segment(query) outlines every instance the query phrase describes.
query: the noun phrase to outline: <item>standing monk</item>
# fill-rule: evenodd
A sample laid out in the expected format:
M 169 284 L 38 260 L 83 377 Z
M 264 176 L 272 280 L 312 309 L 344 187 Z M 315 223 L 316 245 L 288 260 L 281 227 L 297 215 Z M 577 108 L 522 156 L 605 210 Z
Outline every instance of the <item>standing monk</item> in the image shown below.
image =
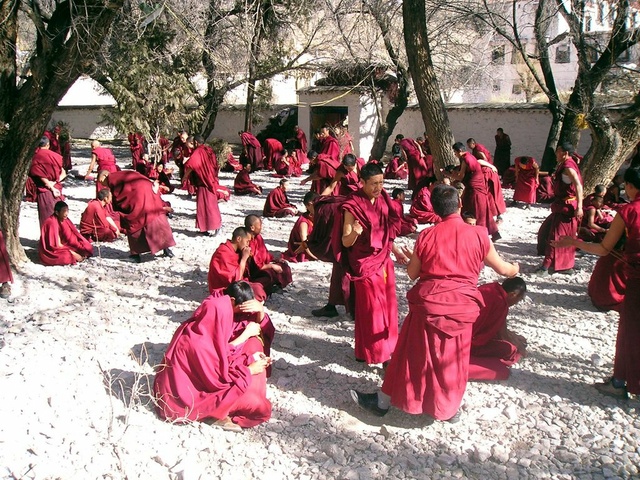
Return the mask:
M 331 158 L 331 159 L 335 164 L 339 164 L 340 160 L 340 145 L 336 138 L 332 136 L 329 131 L 328 127 L 321 127 L 319 135 L 320 149 L 318 153 L 320 155 L 325 155 Z
M 510 165 L 511 143 L 510 137 L 506 134 L 502 128 L 498 128 L 495 137 L 496 148 L 494 155 L 494 163 L 498 171 L 499 175 L 503 175 Z
M 274 138 L 267 138 L 264 142 L 263 150 L 265 157 L 264 161 L 264 165 L 267 170 L 273 170 L 276 162 L 283 156 L 284 152 L 284 148 L 281 142 Z
M 423 153 L 420 146 L 415 140 L 407 138 L 402 138 L 399 143 L 402 153 L 407 161 L 408 169 L 408 188 L 411 190 L 415 190 L 419 182 L 428 175 L 427 167 L 423 158 Z
M 305 157 L 308 150 L 307 138 L 305 133 L 297 124 L 294 128 L 294 138 L 297 142 L 297 149 L 301 150 Z
M 112 173 L 121 169 L 117 166 L 115 157 L 111 149 L 102 147 L 99 141 L 95 140 L 91 142 L 92 152 L 90 164 L 84 179 L 88 179 L 97 163 L 97 171 L 99 172 L 105 170 Z
M 245 155 L 250 159 L 253 172 L 263 168 L 264 168 L 264 156 L 262 147 L 258 139 L 250 132 L 246 131 L 247 132 L 238 132 L 242 143 Z
M 205 144 L 202 136 L 198 135 L 194 137 L 194 146 L 196 147 L 190 157 L 185 163 L 185 178 L 191 178 L 191 183 L 196 187 L 196 227 L 203 233 L 208 235 L 211 230 L 215 236 L 223 223 L 219 209 L 217 191 L 219 187 L 218 178 L 218 165 L 215 153 L 212 148 Z
M 426 414 L 436 419 L 455 421 L 467 385 L 473 322 L 478 318 L 482 301 L 477 285 L 479 273 L 485 263 L 500 275 L 515 276 L 519 270 L 518 265 L 503 261 L 482 229 L 466 224 L 460 215 L 462 205 L 456 188 L 449 185 L 437 185 L 431 194 L 435 213 L 442 217 L 442 222 L 422 232 L 417 241 L 407 269 L 408 277 L 419 280 L 407 294 L 409 313 L 404 322 L 397 345 L 386 371 L 384 380 L 380 393 L 366 394 L 352 390 L 352 397 L 363 408 L 379 416 L 385 415 L 391 404 L 410 414 Z
M 113 208 L 122 214 L 121 221 L 126 231 L 130 249 L 130 257 L 136 262 L 141 262 L 141 253 L 150 252 L 154 254 L 162 250 L 165 256 L 170 258 L 174 256 L 169 247 L 174 246 L 175 242 L 162 199 L 154 189 L 154 184 L 146 177 L 136 171 L 123 171 L 112 173 L 105 171 L 100 171 L 98 177 L 98 182 L 109 188 L 113 196 Z
M 515 184 L 513 198 L 514 202 L 521 202 L 525 203 L 525 209 L 529 209 L 531 204 L 536 202 L 536 193 L 539 182 L 539 167 L 534 158 L 526 156 L 520 156 L 515 159 Z
M 376 164 L 367 164 L 361 170 L 360 176 L 362 187 L 347 198 L 342 206 L 343 215 L 341 240 L 342 246 L 342 264 L 346 266 L 347 275 L 355 287 L 355 356 L 357 360 L 372 364 L 388 362 L 396 345 L 398 328 L 398 317 L 394 266 L 389 254 L 392 250 L 400 261 L 405 263 L 409 259 L 395 247 L 393 241 L 399 230 L 399 220 L 390 204 L 391 200 L 383 187 L 384 182 L 382 169 Z
M 11 293 L 11 283 L 13 283 L 13 278 L 11 268 L 3 234 L 0 229 L 0 298 L 6 299 L 10 297 Z
M 61 155 L 50 150 L 50 140 L 46 137 L 42 137 L 39 143 L 39 147 L 33 157 L 29 175 L 37 187 L 37 195 L 36 200 L 38 208 L 38 215 L 41 228 L 47 219 L 53 214 L 55 203 L 60 200 L 64 200 L 62 193 L 62 180 L 67 176 L 63 169 L 63 160 Z
M 506 212 L 506 207 L 500 179 L 497 168 L 495 167 L 490 153 L 485 146 L 476 142 L 472 137 L 467 140 L 467 145 L 471 152 L 476 158 L 480 164 L 487 184 L 487 189 L 492 201 L 491 207 L 495 210 L 494 214 L 497 215 L 497 220 L 501 222 L 501 215 Z
M 571 156 L 574 147 L 569 143 L 564 143 L 556 148 L 555 154 L 558 165 L 556 169 L 553 187 L 555 197 L 551 207 L 552 212 L 542 225 L 538 233 L 539 239 L 545 248 L 543 264 L 535 270 L 538 274 L 561 273 L 572 273 L 575 261 L 575 247 L 556 247 L 551 243 L 563 236 L 576 236 L 583 216 L 583 194 L 582 179 L 579 168 Z

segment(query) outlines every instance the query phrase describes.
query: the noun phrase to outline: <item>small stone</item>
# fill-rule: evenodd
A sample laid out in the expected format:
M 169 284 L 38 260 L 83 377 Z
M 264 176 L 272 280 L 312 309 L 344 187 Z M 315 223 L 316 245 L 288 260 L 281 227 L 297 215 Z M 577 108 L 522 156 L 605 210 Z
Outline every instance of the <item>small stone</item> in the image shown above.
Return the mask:
M 291 350 L 296 348 L 296 344 L 295 340 L 286 338 L 281 340 L 280 339 L 279 345 L 281 348 Z
M 481 463 L 486 461 L 487 460 L 491 457 L 491 452 L 488 448 L 476 446 L 475 448 L 474 455 L 477 461 Z
M 386 439 L 389 439 L 392 434 L 392 432 L 388 430 L 388 428 L 384 425 L 382 425 L 380 430 L 380 434 Z
M 274 367 L 279 370 L 284 370 L 288 369 L 289 365 L 289 363 L 283 358 L 278 358 L 273 364 Z
M 311 416 L 308 414 L 300 414 L 293 419 L 292 425 L 297 426 L 301 426 L 306 425 L 310 422 Z

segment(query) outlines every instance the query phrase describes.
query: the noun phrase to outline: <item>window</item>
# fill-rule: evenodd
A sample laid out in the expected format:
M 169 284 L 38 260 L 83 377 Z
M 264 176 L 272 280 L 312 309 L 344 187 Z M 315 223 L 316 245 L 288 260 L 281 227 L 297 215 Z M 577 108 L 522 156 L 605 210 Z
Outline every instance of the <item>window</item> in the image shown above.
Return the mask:
M 499 81 L 497 81 L 493 83 L 492 88 L 493 92 L 500 92 L 501 90 L 501 86 Z
M 592 30 L 592 19 L 590 15 L 588 15 L 585 17 L 584 26 L 584 31 L 587 32 L 593 31 Z
M 568 45 L 561 45 L 556 48 L 555 64 L 556 63 L 570 63 L 570 46 Z
M 504 45 L 501 45 L 494 48 L 491 54 L 491 57 L 492 63 L 497 64 L 504 64 L 505 50 L 505 49 Z
M 604 24 L 605 16 L 605 6 L 604 2 L 600 4 L 598 8 L 598 23 L 603 24 Z
M 522 85 L 518 83 L 517 84 L 513 84 L 512 89 L 512 94 L 519 95 L 523 93 Z

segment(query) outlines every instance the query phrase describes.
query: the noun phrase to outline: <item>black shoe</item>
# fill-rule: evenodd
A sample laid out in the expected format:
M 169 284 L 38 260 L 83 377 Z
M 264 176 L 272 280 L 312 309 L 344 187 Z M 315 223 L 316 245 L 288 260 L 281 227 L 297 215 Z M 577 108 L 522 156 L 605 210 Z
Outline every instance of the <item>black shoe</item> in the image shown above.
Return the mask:
M 311 312 L 313 316 L 318 317 L 329 317 L 331 318 L 339 316 L 339 314 L 335 306 L 333 305 L 328 304 L 323 307 L 319 309 L 313 310 Z
M 165 257 L 172 258 L 175 256 L 173 252 L 169 249 L 171 248 L 165 248 L 163 251 Z
M 129 256 L 130 259 L 136 263 L 141 263 L 142 260 L 140 254 L 133 254 Z
M 626 387 L 615 387 L 613 384 L 613 379 L 609 379 L 608 381 L 601 383 L 596 383 L 594 386 L 599 392 L 607 396 L 623 400 L 627 400 L 629 397 Z
M 461 419 L 461 414 L 458 410 L 454 416 L 445 421 L 452 424 L 459 423 Z
M 351 397 L 361 408 L 379 417 L 383 417 L 388 411 L 388 409 L 383 409 L 378 406 L 378 394 L 376 393 L 369 394 L 360 392 L 356 390 L 350 390 Z
M 492 234 L 491 238 L 494 243 L 498 241 L 502 238 L 499 232 L 496 232 Z

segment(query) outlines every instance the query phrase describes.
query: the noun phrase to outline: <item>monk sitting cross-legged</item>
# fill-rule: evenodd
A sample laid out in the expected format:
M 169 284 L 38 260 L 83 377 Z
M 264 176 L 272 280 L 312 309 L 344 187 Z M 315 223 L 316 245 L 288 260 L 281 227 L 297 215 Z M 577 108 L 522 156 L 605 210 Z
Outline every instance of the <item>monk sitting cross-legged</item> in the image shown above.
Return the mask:
M 252 168 L 251 163 L 247 157 L 241 157 L 242 169 L 238 172 L 234 182 L 234 195 L 260 195 L 262 192 L 262 188 L 251 181 L 249 174 Z
M 314 206 L 314 201 L 318 198 L 318 194 L 314 192 L 307 192 L 304 197 L 303 202 L 308 211 L 301 215 L 296 222 L 290 234 L 288 245 L 288 250 L 282 254 L 282 258 L 291 262 L 301 262 L 318 260 L 309 249 L 307 242 L 309 236 L 313 230 Z
M 288 186 L 288 180 L 284 178 L 279 181 L 279 186 L 272 190 L 267 196 L 263 210 L 263 216 L 268 217 L 274 217 L 279 218 L 287 216 L 295 216 L 298 212 L 296 206 L 290 203 L 286 194 Z
M 65 202 L 59 201 L 54 205 L 54 213 L 44 223 L 41 230 L 41 236 L 38 247 L 38 251 L 40 259 L 43 264 L 48 266 L 59 265 L 71 265 L 80 262 L 93 255 L 93 247 L 89 241 L 84 238 L 68 218 L 68 206 Z
M 112 200 L 112 195 L 109 189 L 102 189 L 97 193 L 97 198 L 90 201 L 81 217 L 80 226 L 80 232 L 84 237 L 95 241 L 108 242 L 113 241 L 121 235 L 120 229 L 114 220 L 106 209 L 106 206 L 111 204 Z
M 252 288 L 243 281 L 231 285 L 223 292 L 217 292 L 206 299 L 190 319 L 183 323 L 174 334 L 163 360 L 161 369 L 156 374 L 154 385 L 154 394 L 157 401 L 157 413 L 163 419 L 181 422 L 192 421 L 202 421 L 226 430 L 237 431 L 268 421 L 271 416 L 271 404 L 266 397 L 266 378 L 271 359 L 265 354 L 262 336 L 266 334 L 261 326 L 268 318 L 259 302 L 254 301 Z M 243 329 L 234 320 L 234 312 L 246 314 L 256 314 L 255 321 L 247 322 Z

